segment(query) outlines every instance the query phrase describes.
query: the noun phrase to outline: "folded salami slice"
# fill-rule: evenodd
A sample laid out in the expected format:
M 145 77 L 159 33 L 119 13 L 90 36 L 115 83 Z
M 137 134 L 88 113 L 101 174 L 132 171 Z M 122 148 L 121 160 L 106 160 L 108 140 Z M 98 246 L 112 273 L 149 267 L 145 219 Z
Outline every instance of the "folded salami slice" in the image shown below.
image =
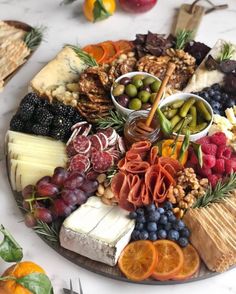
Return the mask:
M 151 149 L 149 156 L 149 161 L 150 165 L 154 165 L 154 164 L 158 163 L 158 156 L 159 150 L 158 146 L 153 146 Z
M 142 200 L 142 198 L 140 197 L 142 189 L 143 182 L 139 177 L 138 175 L 133 175 L 132 177 L 132 181 L 130 185 L 130 190 L 127 198 L 129 202 L 138 207 L 143 205 Z M 129 178 L 131 175 L 126 176 Z
M 150 165 L 149 164 L 148 162 L 142 161 L 136 161 L 132 160 L 134 161 L 130 161 L 126 163 L 125 170 L 128 172 L 136 174 L 141 174 L 145 173 L 148 169 Z
M 137 153 L 132 150 L 130 150 L 126 152 L 126 156 L 125 157 L 127 161 L 135 161 L 133 160 L 138 161 L 142 161 L 142 159 L 140 155 L 140 154 Z

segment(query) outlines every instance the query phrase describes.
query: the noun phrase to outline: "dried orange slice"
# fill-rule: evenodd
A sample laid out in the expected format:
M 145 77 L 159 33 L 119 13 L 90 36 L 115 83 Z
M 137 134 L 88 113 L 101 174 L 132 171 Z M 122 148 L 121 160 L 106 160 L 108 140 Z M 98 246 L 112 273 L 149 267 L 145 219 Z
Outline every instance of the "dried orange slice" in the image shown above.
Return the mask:
M 116 49 L 112 41 L 107 41 L 99 44 L 104 50 L 105 54 L 103 58 L 100 62 L 103 63 L 108 63 L 113 61 L 117 53 Z
M 127 278 L 134 281 L 139 281 L 147 279 L 152 273 L 157 264 L 158 256 L 156 249 L 151 241 L 143 240 L 139 240 L 141 241 L 136 241 L 129 244 L 125 247 L 121 254 L 119 258 L 118 265 L 120 269 Z
M 184 257 L 184 260 L 183 265 L 179 273 L 172 278 L 175 280 L 184 280 L 191 277 L 192 276 L 198 271 L 200 264 L 200 259 L 198 254 L 196 250 L 193 246 L 189 244 L 188 246 L 182 249 Z
M 158 262 L 156 266 L 152 275 L 152 277 L 158 280 L 164 281 L 165 280 L 172 279 L 181 269 L 183 265 L 184 257 L 182 250 L 177 244 L 172 241 L 166 240 L 158 240 L 153 243 L 157 251 L 158 255 Z
M 84 46 L 83 50 L 92 56 L 97 62 L 97 63 L 101 62 L 101 61 L 104 57 L 105 56 L 105 52 L 103 47 L 99 45 L 89 45 L 85 47 Z

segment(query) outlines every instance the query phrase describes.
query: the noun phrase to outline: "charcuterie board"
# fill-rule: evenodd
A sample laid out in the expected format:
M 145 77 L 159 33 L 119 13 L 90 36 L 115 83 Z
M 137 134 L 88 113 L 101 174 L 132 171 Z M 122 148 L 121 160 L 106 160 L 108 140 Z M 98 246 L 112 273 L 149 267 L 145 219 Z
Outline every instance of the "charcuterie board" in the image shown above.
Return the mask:
M 69 260 L 90 271 L 115 279 L 129 282 L 158 285 L 185 283 L 208 278 L 234 267 L 236 258 L 234 229 L 236 206 L 236 173 L 235 131 L 236 119 L 234 106 L 235 92 L 235 75 L 236 46 L 220 39 L 212 49 L 202 43 L 191 41 L 190 32 L 182 31 L 176 38 L 155 34 L 137 35 L 135 41 L 120 40 L 88 45 L 82 49 L 72 45 L 67 45 L 30 82 L 31 92 L 24 97 L 10 123 L 10 129 L 6 135 L 7 166 L 10 184 L 15 198 L 25 216 L 25 224 L 33 229 L 50 247 Z M 166 74 L 171 63 L 173 73 Z M 154 115 L 148 125 L 151 111 Z M 154 107 L 158 99 L 158 108 Z

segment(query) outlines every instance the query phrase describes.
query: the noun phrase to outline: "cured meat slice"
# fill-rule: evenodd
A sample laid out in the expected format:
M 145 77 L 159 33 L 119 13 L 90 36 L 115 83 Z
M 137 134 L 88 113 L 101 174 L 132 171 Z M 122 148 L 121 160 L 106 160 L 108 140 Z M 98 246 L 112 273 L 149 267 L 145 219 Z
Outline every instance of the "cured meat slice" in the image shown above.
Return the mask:
M 143 153 L 149 151 L 151 147 L 151 142 L 149 141 L 142 141 L 134 143 L 131 147 L 131 151 L 132 150 L 137 153 Z
M 131 173 L 137 174 L 141 174 L 146 172 L 150 166 L 148 162 L 142 161 L 130 161 L 126 163 L 125 170 Z
M 142 183 L 140 196 L 143 205 L 148 205 L 152 203 L 152 199 L 151 199 L 149 191 L 146 186 L 144 182 L 144 180 Z
M 113 164 L 113 159 L 109 152 L 103 151 L 104 152 L 98 151 L 97 152 L 93 154 L 92 158 L 92 162 L 94 171 L 99 172 L 106 172 Z
M 118 172 L 113 178 L 111 184 L 111 189 L 115 196 L 118 201 L 120 200 L 120 192 L 123 184 L 126 180 L 126 176 L 125 173 L 121 172 Z
M 160 165 L 164 167 L 167 164 L 171 165 L 175 170 L 175 174 L 176 173 L 182 169 L 183 168 L 181 164 L 180 164 L 178 160 L 168 157 L 160 157 L 158 162 L 159 162 Z
M 87 174 L 86 178 L 88 179 L 86 180 L 92 180 L 93 181 L 97 180 L 97 178 L 99 174 L 99 173 L 92 170 L 90 170 Z
M 125 171 L 126 169 L 126 165 L 127 161 L 126 158 L 122 158 L 118 163 L 118 165 L 117 165 L 120 170 Z
M 89 125 L 88 122 L 84 121 L 80 122 L 79 122 L 73 125 L 71 128 L 72 131 L 79 128 L 84 125 Z
M 153 148 L 152 146 L 149 156 L 149 161 L 150 165 L 153 165 L 158 163 L 158 156 L 159 150 L 158 146 L 154 146 Z
M 133 152 L 133 150 L 130 150 L 126 152 L 126 157 L 127 161 L 135 161 L 133 160 L 138 161 L 142 161 L 142 159 L 140 155 L 140 154 Z
M 133 174 L 132 179 L 130 182 L 130 190 L 127 198 L 129 202 L 136 206 L 141 206 L 143 205 L 141 197 L 140 198 L 142 187 L 143 181 L 141 180 L 140 179 L 138 175 L 134 175 Z M 131 175 L 126 176 L 129 178 Z
M 109 128 L 101 129 L 100 128 L 99 132 L 105 134 L 107 136 L 108 140 L 109 140 L 112 135 L 114 131 L 115 130 L 111 127 L 107 127 Z
M 91 145 L 91 144 L 90 140 L 86 137 L 82 135 L 77 136 L 73 141 L 73 145 L 76 152 L 77 151 L 79 153 L 85 154 L 89 152 Z
M 96 135 L 92 135 L 89 139 L 91 143 L 91 146 L 98 150 L 98 151 L 102 151 L 103 149 L 102 141 L 101 140 L 98 135 L 94 134 Z
M 73 142 L 72 142 L 66 147 L 66 151 L 69 157 L 72 157 L 77 154 L 76 150 L 74 149 Z
M 108 139 L 106 135 L 102 133 L 98 133 L 97 135 L 100 139 L 102 143 L 103 150 L 107 148 L 108 147 L 108 143 L 109 143 Z
M 82 173 L 86 172 L 89 168 L 90 164 L 90 160 L 89 159 L 86 155 L 78 154 L 71 158 L 69 166 L 69 170 L 74 171 L 78 171 Z
M 113 129 L 113 131 L 112 135 L 108 138 L 109 142 L 109 146 L 114 146 L 116 143 L 118 139 L 118 135 L 116 131 Z
M 122 137 L 118 136 L 118 141 L 117 139 L 118 143 L 118 147 L 121 153 L 124 154 L 126 150 L 125 145 L 124 139 Z

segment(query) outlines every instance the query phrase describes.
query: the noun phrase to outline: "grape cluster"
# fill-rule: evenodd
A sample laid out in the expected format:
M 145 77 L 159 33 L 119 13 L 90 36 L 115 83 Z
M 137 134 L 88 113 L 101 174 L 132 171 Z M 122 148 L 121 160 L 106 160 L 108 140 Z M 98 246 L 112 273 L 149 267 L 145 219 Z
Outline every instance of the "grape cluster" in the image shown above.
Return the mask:
M 198 95 L 204 99 L 210 104 L 213 109 L 214 113 L 217 114 L 224 116 L 225 115 L 225 111 L 226 109 L 234 106 L 235 104 L 235 99 L 232 97 L 227 93 L 225 91 L 222 86 L 218 85 L 220 84 L 214 83 L 211 87 L 207 87 L 202 90 L 202 91 L 194 93 L 194 94 Z
M 87 179 L 84 175 L 76 171 L 70 172 L 61 167 L 57 167 L 52 177 L 46 176 L 41 179 L 35 185 L 29 185 L 24 188 L 22 192 L 23 200 L 23 207 L 28 211 L 25 216 L 25 222 L 28 227 L 34 227 L 37 223 L 37 219 L 46 223 L 50 223 L 54 220 L 66 217 L 79 206 L 86 202 L 89 197 L 94 194 L 98 187 L 98 181 Z
M 132 240 L 148 240 L 155 241 L 161 239 L 166 239 L 174 241 L 178 243 L 182 247 L 188 246 L 190 233 L 188 228 L 185 225 L 183 221 L 176 218 L 172 210 L 172 204 L 166 201 L 163 207 L 157 207 L 153 204 L 137 209 L 136 211 L 130 212 L 129 217 L 135 220 L 135 228 L 131 235 Z

